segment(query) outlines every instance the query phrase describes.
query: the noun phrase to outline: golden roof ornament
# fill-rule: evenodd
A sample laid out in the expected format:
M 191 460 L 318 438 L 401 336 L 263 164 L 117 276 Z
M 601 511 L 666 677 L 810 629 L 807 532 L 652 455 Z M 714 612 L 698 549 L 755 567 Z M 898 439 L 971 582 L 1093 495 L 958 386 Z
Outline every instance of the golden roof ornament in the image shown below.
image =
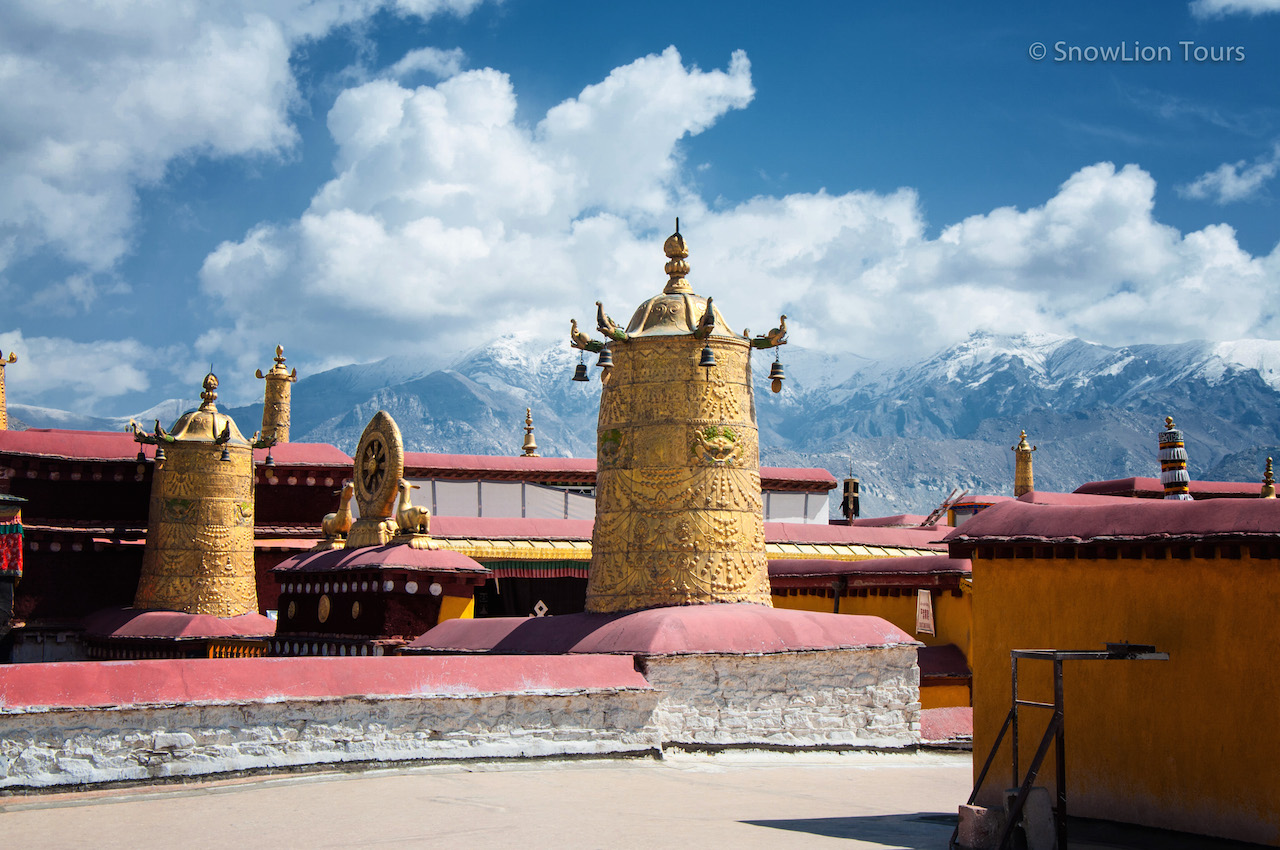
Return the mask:
M 350 504 L 354 496 L 354 485 L 353 481 L 347 481 L 340 490 L 334 492 L 339 496 L 339 506 L 336 512 L 328 513 L 323 517 L 321 525 L 324 538 L 314 547 L 312 551 L 321 551 L 333 549 L 341 549 L 345 547 L 346 538 L 353 524 L 353 516 L 350 509 Z
M 534 429 L 531 414 L 531 408 L 526 408 L 525 429 L 525 434 L 522 449 L 524 457 L 538 457 L 537 446 L 534 436 Z
M 1016 498 L 1034 490 L 1034 479 L 1031 453 L 1036 451 L 1039 447 L 1029 445 L 1025 430 L 1022 429 L 1019 443 L 1010 449 L 1015 452 L 1015 479 L 1014 494 Z
M 7 359 L 0 353 L 0 430 L 7 430 L 7 405 L 5 385 L 5 369 L 4 367 L 17 361 L 18 357 L 16 352 L 10 352 Z
M 265 375 L 260 369 L 255 371 L 256 378 L 265 380 L 262 426 L 262 434 L 271 436 L 279 443 L 287 443 L 289 439 L 290 422 L 291 386 L 297 379 L 296 369 L 290 371 L 286 368 L 282 345 L 277 345 L 275 352 L 275 364 Z
M 1276 498 L 1275 482 L 1273 474 L 1273 466 L 1272 457 L 1267 457 L 1265 466 L 1264 479 L 1261 490 L 1261 498 L 1267 498 L 1272 499 Z
M 395 520 L 397 531 L 391 542 L 395 544 L 404 544 L 416 549 L 437 549 L 440 545 L 429 536 L 431 514 L 428 508 L 412 504 L 411 491 L 421 487 L 401 477 L 397 486 L 399 497 L 396 509 Z
M 400 482 L 404 473 L 404 448 L 400 430 L 390 415 L 381 409 L 373 416 L 363 432 L 355 454 L 354 477 L 355 497 L 359 510 L 359 517 L 352 525 L 347 537 L 346 548 L 388 544 L 400 531 L 395 511 Z
M 624 330 L 597 304 L 597 328 L 607 341 L 592 340 L 571 321 L 570 342 L 575 348 L 609 355 L 601 394 L 597 438 L 597 494 L 586 610 L 597 614 L 660 606 L 741 602 L 772 605 L 764 545 L 758 442 L 750 359 L 751 350 L 786 344 L 785 317 L 776 329 L 755 339 L 732 331 L 711 298 L 697 295 L 688 280 L 688 244 L 678 229 L 664 242 L 666 284 L 662 292 L 641 304 Z
M 683 237 L 679 231 L 679 220 L 677 216 L 675 231 L 664 243 L 664 253 L 669 259 L 663 269 L 669 276 L 669 280 L 664 289 L 664 293 L 669 294 L 693 293 L 691 285 L 686 278 L 690 270 L 690 266 L 687 260 L 689 253 Z
M 156 421 L 153 434 L 144 433 L 134 422 L 129 423 L 136 442 L 157 445 L 157 461 L 152 480 L 147 537 L 134 607 L 142 609 L 166 609 L 228 618 L 258 611 L 253 553 L 254 525 L 254 497 L 253 448 L 265 447 L 256 434 L 252 442 L 243 437 L 232 419 L 216 409 L 218 378 L 211 372 L 203 380 L 200 408 L 182 415 L 169 433 Z

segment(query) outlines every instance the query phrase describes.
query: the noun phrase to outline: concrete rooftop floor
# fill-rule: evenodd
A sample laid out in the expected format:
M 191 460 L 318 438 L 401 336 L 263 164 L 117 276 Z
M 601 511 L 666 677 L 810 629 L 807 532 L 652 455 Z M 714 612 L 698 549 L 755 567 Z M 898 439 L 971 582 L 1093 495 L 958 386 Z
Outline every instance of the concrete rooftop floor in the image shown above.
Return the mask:
M 4 846 L 28 848 L 91 846 L 97 850 L 156 848 L 346 848 L 350 847 L 575 848 L 729 847 L 738 848 L 946 848 L 958 807 L 968 796 L 972 776 L 970 753 L 929 751 L 910 753 L 777 753 L 732 751 L 711 755 L 677 753 L 651 759 L 463 763 L 238 778 L 185 783 L 0 797 L 0 833 Z M 1225 845 L 1150 831 L 1085 823 L 1073 827 L 1072 848 L 1163 847 L 1191 850 Z

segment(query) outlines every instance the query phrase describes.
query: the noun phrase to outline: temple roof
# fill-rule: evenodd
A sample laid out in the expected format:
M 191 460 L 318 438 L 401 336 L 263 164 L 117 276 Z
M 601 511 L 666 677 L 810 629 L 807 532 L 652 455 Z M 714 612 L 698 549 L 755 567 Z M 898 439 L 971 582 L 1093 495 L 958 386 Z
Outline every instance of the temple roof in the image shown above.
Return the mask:
M 972 572 L 969 559 L 953 558 L 941 555 L 932 556 L 878 558 L 852 561 L 831 559 L 772 559 L 769 563 L 770 578 L 801 577 L 829 577 L 863 575 L 919 576 L 932 575 L 946 575 L 967 576 Z
M 654 608 L 630 612 L 594 614 L 586 613 L 540 618 L 498 618 L 444 621 L 411 643 L 406 650 L 420 652 L 491 652 L 497 654 L 544 654 L 581 653 L 657 655 L 719 654 L 756 654 L 919 644 L 905 632 L 879 617 L 835 614 L 779 609 L 748 603 L 725 603 Z
M 279 573 L 304 573 L 364 569 L 400 569 L 444 573 L 471 573 L 487 575 L 489 570 L 471 558 L 450 549 L 417 549 L 401 543 L 352 549 L 337 549 L 299 554 L 286 559 L 273 569 Z
M 135 461 L 139 447 L 127 431 L 113 432 L 52 429 L 29 429 L 20 431 L 0 431 L 0 454 L 11 454 L 84 461 Z M 254 452 L 256 463 L 261 464 L 270 452 L 277 466 L 326 466 L 351 468 L 353 459 L 335 446 L 325 443 L 291 443 L 276 444 L 269 452 L 265 448 Z
M 40 456 L 65 459 L 115 461 L 133 461 L 137 455 L 138 445 L 129 432 L 106 432 L 51 429 L 29 429 L 20 431 L 10 430 L 0 431 L 0 453 Z
M 1274 500 L 1209 500 L 1186 502 L 1159 500 L 1131 499 L 1124 503 L 1117 502 L 1095 505 L 1047 505 L 1011 501 L 990 507 L 945 537 L 953 553 L 987 542 L 1019 542 L 1072 543 L 1129 541 L 1188 542 L 1207 539 L 1280 538 L 1280 504 Z
M 1159 499 L 1164 499 L 1165 491 L 1159 478 L 1151 477 L 1131 477 L 1119 479 L 1088 482 L 1077 488 L 1074 492 L 1080 494 L 1107 495 Z M 1191 495 L 1196 499 L 1223 498 L 1258 498 L 1262 484 L 1255 482 L 1226 482 L 1191 480 L 1189 487 Z
M 146 610 L 125 608 L 102 610 L 88 616 L 84 621 L 85 634 L 91 637 L 143 639 L 154 638 L 181 639 L 204 639 L 218 637 L 260 637 L 274 635 L 276 622 L 255 612 L 225 619 L 205 614 L 192 614 L 167 610 Z

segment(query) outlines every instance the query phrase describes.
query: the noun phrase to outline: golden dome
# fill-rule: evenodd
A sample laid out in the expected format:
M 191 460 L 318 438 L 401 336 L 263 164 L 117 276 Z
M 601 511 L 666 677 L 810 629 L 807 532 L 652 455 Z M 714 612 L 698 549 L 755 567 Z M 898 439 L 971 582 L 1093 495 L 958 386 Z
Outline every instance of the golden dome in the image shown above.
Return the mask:
M 699 329 L 709 311 L 714 320 L 710 335 L 725 337 L 736 337 L 721 313 L 712 303 L 712 299 L 695 294 L 686 277 L 690 269 L 687 244 L 678 230 L 678 219 L 676 231 L 664 242 L 664 253 L 669 259 L 663 269 L 670 277 L 662 293 L 642 303 L 633 315 L 626 329 L 628 337 L 690 334 Z
M 241 433 L 232 418 L 218 411 L 215 404 L 217 396 L 218 378 L 211 372 L 205 378 L 203 384 L 202 403 L 198 409 L 184 414 L 175 422 L 170 435 L 175 441 L 206 442 L 210 443 L 221 442 L 234 446 L 246 447 L 250 445 Z M 229 434 L 229 440 L 217 440 L 225 431 Z

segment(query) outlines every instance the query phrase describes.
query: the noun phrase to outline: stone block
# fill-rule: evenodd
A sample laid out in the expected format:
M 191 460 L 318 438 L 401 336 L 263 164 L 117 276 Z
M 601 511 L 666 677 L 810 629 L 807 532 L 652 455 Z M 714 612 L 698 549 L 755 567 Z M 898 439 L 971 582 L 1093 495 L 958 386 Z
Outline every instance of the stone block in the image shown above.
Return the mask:
M 1005 823 L 1005 814 L 1002 809 L 968 805 L 960 805 L 959 810 L 957 841 L 959 846 L 965 850 L 994 850 Z
M 1056 850 L 1056 829 L 1051 796 L 1047 787 L 1035 786 L 1031 789 L 1023 808 L 1020 824 L 1024 837 L 1027 850 Z M 1011 806 L 1017 795 L 1017 789 L 1011 789 L 1006 792 L 1007 807 Z

